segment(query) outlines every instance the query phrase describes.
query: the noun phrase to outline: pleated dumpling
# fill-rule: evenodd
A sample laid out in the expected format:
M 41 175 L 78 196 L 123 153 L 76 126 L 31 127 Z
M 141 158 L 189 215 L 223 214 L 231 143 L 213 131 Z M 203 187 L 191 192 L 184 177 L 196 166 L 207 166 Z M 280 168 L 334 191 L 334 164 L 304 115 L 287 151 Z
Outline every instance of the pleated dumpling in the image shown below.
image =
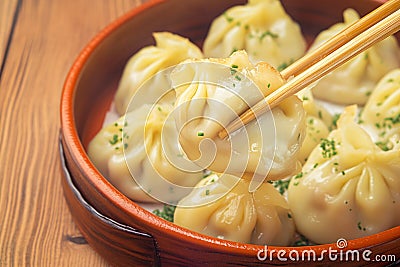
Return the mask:
M 92 140 L 89 144 L 88 149 L 89 158 L 103 175 L 120 191 L 131 199 L 142 202 L 155 202 L 159 201 L 174 204 L 191 190 L 203 176 L 203 171 L 178 167 L 180 161 L 184 160 L 182 151 L 177 140 L 177 134 L 174 122 L 168 118 L 173 106 L 164 104 L 144 105 L 120 118 L 115 122 L 102 129 Z
M 380 80 L 362 111 L 360 118 L 361 125 L 367 129 L 371 133 L 376 144 L 380 146 L 384 150 L 388 150 L 393 149 L 394 146 L 400 142 L 400 69 L 395 69 L 387 74 Z
M 245 49 L 253 62 L 265 61 L 276 68 L 280 69 L 285 67 L 304 55 L 306 48 L 306 43 L 302 35 L 299 25 L 287 14 L 279 0 L 249 0 L 247 5 L 243 5 L 235 6 L 227 10 L 213 21 L 203 46 L 203 51 L 206 57 L 228 57 L 235 51 Z
M 316 102 L 310 89 L 304 89 L 297 94 L 302 101 L 304 109 L 306 113 L 306 133 L 305 137 L 298 154 L 298 158 L 301 163 L 305 163 L 309 155 L 315 147 L 319 144 L 322 139 L 327 137 L 331 129 L 334 127 L 333 123 L 333 116 L 329 113 L 325 107 Z
M 230 58 L 220 59 L 188 60 L 178 65 L 171 74 L 172 83 L 176 93 L 177 99 L 175 105 L 174 116 L 179 133 L 179 141 L 188 158 L 205 169 L 209 169 L 219 173 L 227 173 L 250 179 L 255 178 L 274 180 L 282 178 L 295 172 L 298 165 L 296 156 L 305 133 L 305 113 L 300 100 L 295 96 L 289 97 L 275 108 L 223 139 L 217 135 L 220 131 L 244 111 L 255 104 L 285 82 L 278 72 L 266 63 L 260 63 L 253 65 L 244 51 L 237 51 Z
M 392 36 L 390 36 L 357 56 L 318 81 L 313 89 L 313 93 L 317 98 L 340 104 L 355 104 L 364 105 L 367 101 L 368 97 L 372 92 L 378 81 L 388 72 L 400 66 L 400 50 L 396 38 Z M 319 34 L 309 50 L 312 51 L 346 27 L 358 20 L 360 17 L 356 11 L 352 9 L 348 9 L 343 12 L 344 22 L 336 24 Z
M 331 132 L 329 136 L 321 141 L 319 146 L 314 149 L 301 172 L 292 178 L 288 190 L 288 201 L 298 231 L 307 238 L 317 243 L 327 243 L 336 242 L 339 238 L 354 239 L 377 233 L 391 228 L 400 225 L 400 146 L 390 151 L 383 151 L 377 147 L 371 139 L 370 135 L 356 123 L 357 115 L 357 106 L 348 106 L 338 120 L 338 128 Z
M 301 100 L 302 100 L 304 109 L 307 115 L 307 116 L 311 116 L 317 118 L 323 122 L 328 128 L 332 128 L 334 126 L 333 123 L 334 117 L 328 109 L 328 108 L 323 105 L 317 101 L 314 97 L 312 90 L 308 87 L 309 88 L 304 89 L 296 94 Z
M 206 182 L 202 181 L 191 193 L 180 201 L 175 211 L 174 222 L 178 225 L 203 234 L 219 238 L 233 241 L 263 245 L 269 245 L 286 246 L 291 244 L 295 236 L 295 228 L 287 202 L 283 196 L 274 188 L 272 184 L 266 183 L 262 184 L 255 192 L 251 193 L 248 190 L 250 182 L 234 176 L 225 174 L 221 176 L 214 174 L 206 178 Z
M 305 163 L 313 149 L 319 144 L 322 139 L 326 138 L 329 134 L 329 129 L 322 120 L 317 117 L 311 116 L 306 116 L 306 133 L 305 137 L 298 154 L 298 158 L 301 163 Z
M 130 58 L 125 67 L 114 99 L 117 112 L 122 115 L 126 112 L 133 96 L 137 97 L 136 101 L 139 103 L 144 103 L 148 104 L 156 102 L 154 97 L 161 97 L 170 89 L 169 72 L 168 68 L 177 64 L 184 60 L 191 58 L 202 58 L 203 56 L 199 48 L 187 39 L 178 35 L 167 32 L 159 32 L 153 34 L 156 44 L 155 46 L 149 46 L 145 47 L 140 50 Z M 173 95 L 169 98 L 164 98 L 164 102 L 168 102 L 172 103 L 174 100 Z M 136 95 L 140 87 L 141 90 L 140 94 Z

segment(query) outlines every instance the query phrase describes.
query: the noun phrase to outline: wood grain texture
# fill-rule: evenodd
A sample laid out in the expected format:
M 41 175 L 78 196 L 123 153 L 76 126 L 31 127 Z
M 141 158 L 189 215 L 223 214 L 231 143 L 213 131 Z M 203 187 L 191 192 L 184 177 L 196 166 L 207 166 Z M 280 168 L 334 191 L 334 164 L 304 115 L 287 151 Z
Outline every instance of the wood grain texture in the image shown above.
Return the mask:
M 12 35 L 12 31 L 14 19 L 18 18 L 17 17 L 17 8 L 18 0 L 8 0 L 4 1 L 0 1 L 0 63 L 3 62 L 8 44 Z
M 79 0 L 75 1 L 51 0 L 21 1 L 19 12 L 12 32 L 12 23 L 17 5 L 17 0 L 1 0 L 0 5 L 0 61 L 4 66 L 0 82 L 0 216 L 0 266 L 106 266 L 105 261 L 89 247 L 76 226 L 68 209 L 62 192 L 60 162 L 58 151 L 59 119 L 59 102 L 65 76 L 80 50 L 102 28 L 117 17 L 143 1 L 135 0 L 101 0 L 93 1 Z M 5 62 L 3 56 L 11 32 L 13 33 Z

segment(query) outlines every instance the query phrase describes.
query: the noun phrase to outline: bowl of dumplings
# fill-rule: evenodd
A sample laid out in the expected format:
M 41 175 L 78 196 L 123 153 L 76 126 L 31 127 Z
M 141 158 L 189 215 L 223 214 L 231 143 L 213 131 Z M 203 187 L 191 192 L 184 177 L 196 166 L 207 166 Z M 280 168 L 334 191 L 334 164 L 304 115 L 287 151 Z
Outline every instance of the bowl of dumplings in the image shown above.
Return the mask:
M 111 264 L 117 266 L 192 266 L 215 265 L 231 266 L 324 264 L 365 265 L 397 265 L 400 259 L 400 57 L 399 36 L 391 36 L 369 48 L 316 82 L 284 100 L 226 136 L 220 135 L 231 122 L 283 85 L 290 78 L 283 75 L 292 63 L 312 51 L 339 32 L 385 2 L 376 0 L 324 1 L 300 0 L 237 0 L 201 1 L 159 0 L 147 2 L 132 10 L 102 30 L 80 53 L 67 76 L 61 99 L 60 155 L 62 160 L 64 194 L 75 222 L 90 245 Z

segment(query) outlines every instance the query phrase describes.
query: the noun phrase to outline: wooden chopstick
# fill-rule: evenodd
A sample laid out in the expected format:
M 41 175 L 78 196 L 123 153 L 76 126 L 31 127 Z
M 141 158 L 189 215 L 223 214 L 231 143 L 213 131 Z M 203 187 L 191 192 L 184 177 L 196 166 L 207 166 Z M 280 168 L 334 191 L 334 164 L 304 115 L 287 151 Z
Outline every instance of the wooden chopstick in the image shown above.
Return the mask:
M 315 50 L 307 54 L 300 59 L 296 61 L 290 65 L 281 72 L 282 77 L 286 80 L 292 77 L 297 75 L 312 65 L 326 57 L 326 56 L 342 46 L 355 37 L 375 24 L 382 19 L 383 19 L 382 14 L 385 14 L 384 18 L 400 8 L 400 0 L 392 0 L 386 2 L 357 21 L 347 27 L 327 41 L 320 46 Z
M 245 112 L 238 118 L 233 121 L 224 129 L 219 133 L 219 137 L 223 139 L 231 133 L 242 127 L 262 114 L 276 106 L 284 99 L 296 93 L 307 86 L 321 78 L 346 62 L 355 56 L 369 48 L 375 44 L 400 30 L 400 0 L 390 0 L 390 4 L 397 5 L 396 11 L 378 10 L 372 17 L 377 20 L 376 24 L 368 28 L 364 24 L 366 20 L 360 20 L 351 26 L 353 30 L 361 27 L 363 29 L 358 35 L 351 33 L 351 35 L 357 35 L 340 46 L 336 47 L 334 51 L 323 53 L 322 58 L 318 53 L 317 58 L 309 56 L 307 61 L 300 64 L 303 68 L 295 67 L 292 68 L 284 74 L 290 76 L 295 75 L 293 78 Z M 372 25 L 373 21 L 367 20 L 368 24 Z M 326 47 L 324 51 L 332 50 Z M 304 70 L 304 66 L 309 66 Z M 336 39 L 342 37 L 333 37 Z M 388 16 L 387 12 L 391 13 Z M 339 35 L 342 35 L 342 31 Z M 344 35 L 342 38 L 346 38 Z

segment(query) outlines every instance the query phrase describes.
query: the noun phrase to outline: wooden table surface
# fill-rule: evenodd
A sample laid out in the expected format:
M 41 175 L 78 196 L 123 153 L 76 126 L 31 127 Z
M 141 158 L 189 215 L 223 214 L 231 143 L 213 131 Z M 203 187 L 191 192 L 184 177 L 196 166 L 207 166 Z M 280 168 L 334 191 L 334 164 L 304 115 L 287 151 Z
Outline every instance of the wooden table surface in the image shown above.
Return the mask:
M 87 244 L 74 223 L 64 199 L 61 183 L 62 175 L 60 164 L 58 144 L 60 123 L 59 118 L 59 102 L 64 80 L 71 65 L 80 51 L 96 33 L 116 18 L 144 1 L 132 0 L 0 0 L 0 192 L 0 266 L 107 266 L 106 262 Z

